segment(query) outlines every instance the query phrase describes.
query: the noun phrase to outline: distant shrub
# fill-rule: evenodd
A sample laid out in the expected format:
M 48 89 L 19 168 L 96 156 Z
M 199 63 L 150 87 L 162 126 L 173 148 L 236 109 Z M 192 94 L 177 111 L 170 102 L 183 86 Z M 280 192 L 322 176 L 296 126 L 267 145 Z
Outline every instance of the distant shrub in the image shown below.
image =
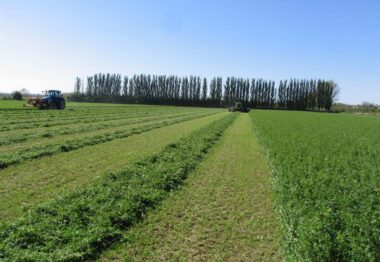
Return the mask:
M 18 91 L 14 91 L 11 96 L 13 98 L 11 99 L 18 100 L 22 100 L 23 98 L 22 94 L 20 94 L 22 93 Z

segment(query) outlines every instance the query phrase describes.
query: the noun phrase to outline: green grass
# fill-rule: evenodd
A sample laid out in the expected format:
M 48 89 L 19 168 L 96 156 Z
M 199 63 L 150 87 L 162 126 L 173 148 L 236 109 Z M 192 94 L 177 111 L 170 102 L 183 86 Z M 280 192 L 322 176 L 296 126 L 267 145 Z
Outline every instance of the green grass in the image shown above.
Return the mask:
M 19 145 L 11 146 L 15 150 L 10 150 L 7 146 L 7 151 L 0 154 L 0 169 L 9 167 L 11 165 L 17 164 L 29 159 L 33 159 L 55 154 L 61 152 L 66 152 L 79 149 L 83 147 L 108 142 L 117 139 L 123 138 L 169 125 L 213 114 L 216 112 L 207 112 L 203 113 L 193 114 L 189 116 L 180 116 L 166 117 L 161 120 L 140 123 L 123 127 L 119 127 L 98 131 L 94 133 L 86 133 L 73 136 L 68 139 L 53 139 L 45 139 L 52 142 L 48 143 L 44 143 L 44 140 L 38 141 L 36 144 L 26 145 L 26 148 Z
M 72 113 L 65 110 L 45 110 L 49 113 L 42 114 L 40 110 L 19 110 L 17 114 L 12 113 L 12 114 L 7 113 L 0 115 L 0 119 L 4 124 L 0 128 L 0 135 L 5 131 L 13 131 L 23 129 L 29 129 L 28 131 L 33 132 L 33 129 L 59 126 L 63 128 L 70 125 L 76 124 L 91 123 L 130 118 L 138 116 L 163 114 L 178 113 L 176 114 L 185 113 L 193 113 L 205 111 L 205 109 L 201 110 L 192 108 L 178 108 L 168 107 L 164 108 L 146 107 L 123 107 L 113 108 L 109 111 L 107 107 L 98 107 L 100 108 L 95 108 L 83 110 L 77 109 Z
M 50 138 L 58 136 L 62 137 L 62 135 L 71 135 L 88 131 L 92 131 L 106 129 L 128 125 L 141 122 L 146 122 L 160 119 L 177 115 L 175 116 L 186 115 L 184 114 L 169 114 L 161 113 L 159 114 L 139 115 L 131 117 L 118 119 L 114 120 L 105 120 L 97 122 L 92 122 L 88 124 L 83 124 L 83 123 L 64 127 L 44 128 L 38 131 L 36 129 L 25 131 L 20 132 L 14 131 L 7 134 L 0 134 L 0 146 L 12 144 L 17 144 L 26 142 L 31 140 L 35 140 L 43 138 Z M 189 114 L 194 114 L 192 113 L 186 113 Z
M 38 131 L 34 130 L 29 130 L 30 136 L 26 135 L 24 132 L 20 134 L 15 133 L 6 135 L 3 139 L 13 140 L 15 140 L 13 143 L 8 141 L 8 145 L 1 146 L 0 153 L 4 152 L 11 153 L 15 150 L 21 150 L 25 151 L 34 149 L 36 146 L 40 147 L 55 143 L 65 143 L 65 141 L 76 139 L 84 139 L 89 138 L 95 135 L 99 136 L 107 134 L 111 135 L 113 134 L 120 134 L 124 131 L 143 126 L 147 126 L 156 123 L 170 122 L 190 118 L 201 117 L 208 114 L 212 114 L 216 112 L 202 112 L 200 113 L 191 113 L 169 114 L 161 114 L 161 116 L 128 118 L 122 121 L 119 120 L 114 123 L 109 123 L 105 121 L 99 123 L 82 125 L 68 126 L 53 129 L 47 128 Z M 25 141 L 17 141 L 18 138 L 25 138 Z M 51 136 L 45 137 L 44 135 L 48 133 Z M 3 157 L 0 154 L 0 159 Z
M 194 169 L 221 136 L 223 132 L 236 116 L 234 113 L 229 115 L 194 132 L 180 141 L 168 145 L 164 150 L 121 171 L 112 173 L 82 189 L 56 198 L 50 202 L 34 210 L 15 222 L 0 225 L 0 259 L 15 261 L 36 260 L 40 261 L 59 260 L 81 260 L 95 257 L 110 244 L 118 240 L 126 229 L 144 218 L 147 211 L 158 204 L 167 196 L 169 192 L 179 187 L 190 171 Z
M 68 110 L 39 110 L 28 108 L 16 107 L 21 103 L 16 101 L 0 101 L 0 108 L 9 110 L 0 110 L 0 120 L 3 124 L 0 128 L 0 158 L 2 165 L 0 172 L 0 195 L 2 200 L 0 204 L 0 222 L 22 215 L 23 211 L 47 200 L 57 194 L 74 190 L 93 181 L 109 172 L 116 171 L 137 160 L 160 150 L 163 146 L 180 138 L 216 119 L 223 117 L 220 109 L 208 109 L 183 107 L 78 103 L 68 103 Z
M 103 260 L 126 260 L 149 261 L 153 260 L 226 261 L 266 260 L 315 261 L 377 261 L 380 256 L 380 120 L 379 116 L 366 116 L 302 112 L 253 110 L 250 114 L 233 114 L 217 109 L 164 106 L 105 104 L 85 103 L 67 103 L 67 110 L 41 110 L 21 107 L 24 101 L 0 101 L 0 260 L 92 260 L 99 257 Z M 237 115 L 235 122 L 223 133 Z M 101 255 L 113 243 L 112 249 Z M 283 242 L 277 243 L 280 235 Z
M 359 116 L 343 114 L 333 114 L 298 112 L 272 111 L 263 111 L 255 110 L 251 114 L 255 129 L 263 145 L 267 148 L 273 169 L 273 176 L 276 202 L 283 225 L 285 250 L 290 260 L 335 261 L 377 261 L 380 257 L 380 118 L 376 116 Z
M 265 157 L 253 135 L 252 124 L 248 114 L 240 114 L 238 119 L 234 123 L 225 133 L 218 145 L 210 152 L 195 172 L 191 173 L 187 181 L 180 191 L 176 192 L 164 202 L 162 206 L 155 211 L 149 214 L 145 221 L 128 232 L 124 237 L 123 243 L 116 246 L 101 257 L 101 261 L 157 261 L 272 261 L 281 260 L 281 253 L 278 239 L 277 222 L 274 215 L 271 202 L 270 174 Z
M 21 109 L 23 108 L 23 104 L 27 101 L 16 101 L 4 100 L 0 100 L 0 109 Z
M 112 107 L 127 106 L 131 106 L 129 105 L 122 104 L 104 103 L 96 103 L 76 102 L 67 102 L 66 104 L 67 108 L 92 108 L 97 107 L 95 108 L 102 107 Z M 39 109 L 34 108 L 24 108 L 23 106 L 26 102 L 26 100 L 19 101 L 15 100 L 1 100 L 0 98 L 0 109 L 4 109 L 31 110 L 29 109 L 37 110 Z M 145 105 L 132 105 L 135 107 L 145 107 Z
M 30 160 L 23 163 L 0 170 L 0 210 L 0 216 L 1 220 L 8 220 L 21 215 L 23 211 L 47 200 L 56 194 L 77 189 L 102 176 L 110 172 L 119 170 L 137 160 L 157 152 L 169 143 L 172 143 L 211 122 L 221 118 L 228 113 L 222 113 L 179 123 L 156 129 L 147 132 L 124 138 L 84 148 L 69 152 L 63 152 L 50 156 L 46 156 L 42 158 Z
M 39 129 L 27 130 L 24 129 L 20 132 L 15 131 L 4 134 L 4 132 L 0 134 L 0 145 L 4 146 L 0 150 L 1 151 L 6 150 L 4 145 L 18 144 L 28 142 L 32 140 L 41 140 L 41 138 L 50 138 L 57 137 L 61 138 L 66 135 L 70 135 L 70 137 L 77 134 L 82 134 L 86 132 L 90 132 L 114 128 L 130 126 L 133 124 L 144 123 L 150 122 L 156 120 L 169 119 L 175 117 L 190 115 L 196 115 L 192 112 L 190 113 L 175 113 L 177 114 L 170 113 L 166 113 L 143 115 L 132 116 L 114 120 L 110 120 L 96 121 L 84 124 L 85 123 L 70 125 L 66 125 L 63 127 L 47 127 Z

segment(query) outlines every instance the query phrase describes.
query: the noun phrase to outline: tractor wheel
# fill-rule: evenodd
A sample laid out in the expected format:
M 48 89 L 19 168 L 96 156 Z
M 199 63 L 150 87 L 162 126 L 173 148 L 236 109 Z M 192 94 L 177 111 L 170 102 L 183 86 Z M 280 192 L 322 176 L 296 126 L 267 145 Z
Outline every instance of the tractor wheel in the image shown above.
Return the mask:
M 62 110 L 65 109 L 65 100 L 61 100 L 58 105 L 58 109 Z

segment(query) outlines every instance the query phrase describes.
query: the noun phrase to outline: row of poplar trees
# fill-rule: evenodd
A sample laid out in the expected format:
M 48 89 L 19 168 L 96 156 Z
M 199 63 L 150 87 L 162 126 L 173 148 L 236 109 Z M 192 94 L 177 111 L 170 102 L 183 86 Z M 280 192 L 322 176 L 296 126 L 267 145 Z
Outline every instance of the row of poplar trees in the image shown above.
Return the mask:
M 338 94 L 337 85 L 332 81 L 319 80 L 293 79 L 280 81 L 279 86 L 275 87 L 275 82 L 261 79 L 247 79 L 232 77 L 228 77 L 224 83 L 221 77 L 215 77 L 208 81 L 198 76 L 180 77 L 172 75 L 149 75 L 145 74 L 135 75 L 130 78 L 116 74 L 106 74 L 100 73 L 88 77 L 85 82 L 78 78 L 76 79 L 74 92 L 70 98 L 75 101 L 116 102 L 173 105 L 222 107 L 230 106 L 239 101 L 252 108 L 270 108 L 304 110 L 330 110 Z

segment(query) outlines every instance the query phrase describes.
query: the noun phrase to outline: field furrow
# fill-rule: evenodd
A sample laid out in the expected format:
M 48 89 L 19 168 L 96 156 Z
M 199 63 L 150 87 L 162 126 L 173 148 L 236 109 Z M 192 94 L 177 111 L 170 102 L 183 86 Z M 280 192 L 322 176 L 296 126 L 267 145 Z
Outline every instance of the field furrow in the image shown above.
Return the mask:
M 110 172 L 115 172 L 132 163 L 137 160 L 158 152 L 166 145 L 174 142 L 202 127 L 225 116 L 228 113 L 222 113 L 191 120 L 167 126 L 125 138 L 120 139 L 79 149 L 74 151 L 57 154 L 27 161 L 0 171 L 0 197 L 2 200 L 0 203 L 0 221 L 6 220 L 20 216 L 27 209 L 47 200 L 57 194 L 62 192 L 71 191 L 80 188 L 89 183 Z
M 97 132 L 91 135 L 87 134 L 65 140 L 60 140 L 52 143 L 36 145 L 25 148 L 18 148 L 13 151 L 8 150 L 0 155 L 0 168 L 5 168 L 10 165 L 19 163 L 24 160 L 36 158 L 54 154 L 58 152 L 66 152 L 86 146 L 88 146 L 106 142 L 130 136 L 131 135 L 137 134 L 168 125 L 201 117 L 215 113 L 216 112 L 195 114 L 194 115 L 174 118 L 169 117 L 163 120 L 153 121 L 147 123 L 139 124 L 136 126 L 132 126 L 128 128 L 117 128 L 111 131 Z
M 80 119 L 102 117 L 111 117 L 117 115 L 122 115 L 147 114 L 169 112 L 189 111 L 193 111 L 200 110 L 195 108 L 190 110 L 185 108 L 180 108 L 176 109 L 168 107 L 127 107 L 123 106 L 113 110 L 103 110 L 105 108 L 88 110 L 84 111 L 79 109 L 75 109 L 64 111 L 54 111 L 44 115 L 39 114 L 40 111 L 36 110 L 25 110 L 22 114 L 7 116 L 1 116 L 0 114 L 0 119 L 3 124 L 9 126 L 15 124 L 19 124 L 34 123 L 52 121 L 61 121 L 73 119 Z M 32 114 L 27 114 L 28 111 L 32 112 Z M 71 112 L 73 113 L 66 113 Z
M 195 168 L 221 136 L 223 132 L 235 118 L 236 114 L 231 114 L 204 127 L 194 132 L 187 137 L 175 143 L 170 144 L 162 151 L 119 172 L 113 173 L 82 189 L 56 198 L 50 202 L 35 209 L 16 222 L 0 224 L 0 258 L 11 260 L 81 260 L 93 258 L 112 243 L 119 240 L 125 231 L 133 225 L 142 220 L 149 209 L 158 205 L 169 193 L 183 183 L 190 171 Z
M 193 114 L 194 113 L 182 113 L 164 112 L 166 113 L 134 115 L 130 117 L 113 120 L 97 121 L 86 124 L 80 124 L 68 125 L 63 128 L 59 127 L 49 128 L 42 128 L 39 131 L 35 129 L 26 132 L 22 130 L 22 132 L 11 132 L 7 135 L 0 134 L 0 146 L 3 146 L 0 150 L 1 151 L 13 150 L 11 147 L 7 148 L 4 145 L 18 144 L 27 142 L 31 140 L 51 138 L 58 136 L 66 135 L 70 135 L 89 131 L 93 131 L 123 126 L 136 123 L 152 121 L 153 120 L 165 118 L 173 116 L 181 116 Z
M 53 119 L 49 120 L 43 119 L 35 123 L 18 123 L 11 125 L 7 125 L 5 124 L 0 126 L 0 132 L 12 131 L 19 130 L 28 129 L 32 132 L 33 129 L 40 128 L 44 128 L 58 126 L 66 126 L 72 124 L 82 124 L 87 123 L 100 122 L 110 120 L 115 120 L 128 118 L 133 117 L 137 115 L 146 115 L 151 113 L 146 112 L 134 113 L 130 112 L 126 113 L 117 112 L 109 116 L 108 114 L 104 115 L 83 117 L 81 116 L 72 117 L 65 119 Z M 164 110 L 157 112 L 151 112 L 154 113 L 166 113 L 170 110 Z
M 250 261 L 281 261 L 282 254 L 278 240 L 278 227 L 271 201 L 272 197 L 270 182 L 271 177 L 265 156 L 253 135 L 252 124 L 248 114 L 241 114 L 227 130 L 218 144 L 206 157 L 196 170 L 192 172 L 182 188 L 170 197 L 156 210 L 149 214 L 146 220 L 141 224 L 131 229 L 124 237 L 124 242 L 116 246 L 101 256 L 101 261 Z
M 109 122 L 114 121 L 118 121 L 142 117 L 158 115 L 162 114 L 163 115 L 175 114 L 184 113 L 196 113 L 203 112 L 200 110 L 188 111 L 184 111 L 178 110 L 180 111 L 161 111 L 149 113 L 147 112 L 142 112 L 134 114 L 122 115 L 103 118 L 89 118 L 81 120 L 72 119 L 67 123 L 46 123 L 42 125 L 36 126 L 31 126 L 23 129 L 19 129 L 4 131 L 0 131 L 0 138 L 9 137 L 23 134 L 28 133 L 34 133 L 43 132 L 47 130 L 53 129 L 60 130 L 67 128 L 76 127 L 91 124 L 100 124 Z
M 90 112 L 87 113 L 79 111 L 72 114 L 65 114 L 60 112 L 60 114 L 54 114 L 52 113 L 48 115 L 43 115 L 35 114 L 27 116 L 23 115 L 17 115 L 5 117 L 0 117 L 3 124 L 8 126 L 16 124 L 21 124 L 34 123 L 51 121 L 64 120 L 74 119 L 74 118 L 78 119 L 82 119 L 90 117 L 100 117 L 117 115 L 128 114 L 133 113 L 129 111 L 123 112 L 117 111 L 104 113 L 106 112 L 102 111 L 98 112 L 100 113 Z

